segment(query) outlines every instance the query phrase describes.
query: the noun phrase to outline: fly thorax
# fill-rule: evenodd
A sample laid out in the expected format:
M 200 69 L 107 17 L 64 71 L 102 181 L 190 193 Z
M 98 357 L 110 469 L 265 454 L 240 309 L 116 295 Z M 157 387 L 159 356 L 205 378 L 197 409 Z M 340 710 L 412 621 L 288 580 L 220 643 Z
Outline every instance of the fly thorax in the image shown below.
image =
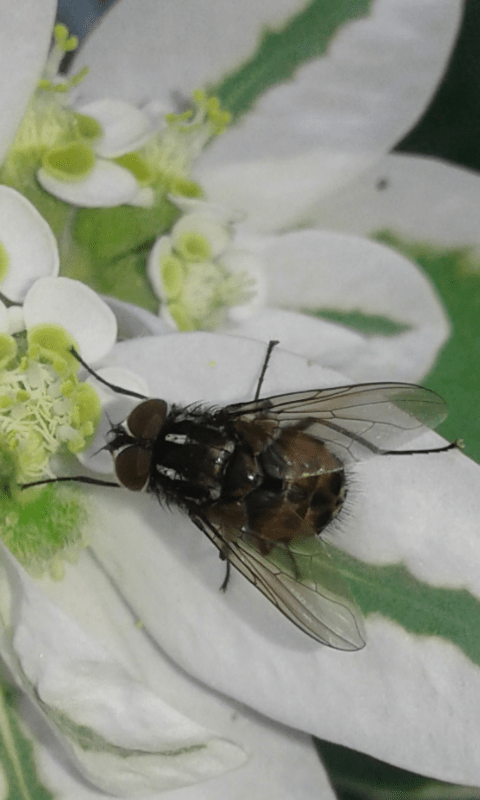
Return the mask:
M 235 447 L 235 443 L 221 426 L 211 423 L 209 418 L 191 415 L 172 423 L 167 431 L 155 443 L 152 461 L 155 470 L 167 494 L 179 492 L 183 498 L 199 504 L 216 501 L 221 495 L 225 469 Z

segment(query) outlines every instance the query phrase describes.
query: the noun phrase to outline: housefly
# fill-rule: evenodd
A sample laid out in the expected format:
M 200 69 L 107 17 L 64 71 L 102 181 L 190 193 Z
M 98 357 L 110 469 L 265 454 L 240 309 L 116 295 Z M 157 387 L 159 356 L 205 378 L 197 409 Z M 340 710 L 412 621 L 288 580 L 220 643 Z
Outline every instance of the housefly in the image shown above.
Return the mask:
M 112 455 L 118 484 L 132 491 L 146 491 L 168 506 L 178 506 L 213 543 L 228 566 L 222 589 L 226 589 L 231 564 L 295 625 L 318 642 L 342 650 L 358 650 L 366 644 L 362 616 L 342 578 L 334 566 L 320 534 L 342 509 L 346 493 L 345 467 L 372 456 L 438 452 L 456 448 L 456 442 L 434 450 L 392 451 L 443 420 L 447 412 L 445 401 L 435 393 L 419 386 L 401 383 L 373 383 L 294 392 L 260 399 L 261 386 L 275 342 L 270 342 L 253 401 L 216 408 L 170 405 L 165 400 L 141 396 L 103 380 L 75 353 L 78 359 L 95 377 L 115 391 L 137 397 L 140 401 L 123 423 L 111 426 L 105 447 Z M 118 485 L 79 475 L 72 480 L 103 485 Z

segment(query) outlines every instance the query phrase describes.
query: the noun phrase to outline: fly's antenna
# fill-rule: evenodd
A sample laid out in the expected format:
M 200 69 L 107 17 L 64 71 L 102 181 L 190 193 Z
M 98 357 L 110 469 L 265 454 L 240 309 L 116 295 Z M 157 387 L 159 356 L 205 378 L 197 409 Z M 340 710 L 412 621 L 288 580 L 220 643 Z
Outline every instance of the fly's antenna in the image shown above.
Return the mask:
M 71 353 L 75 358 L 87 371 L 90 374 L 98 381 L 117 393 L 143 400 L 149 399 L 147 396 L 114 384 L 104 379 L 87 364 L 73 346 L 69 349 Z
M 275 346 L 279 344 L 279 340 L 270 340 L 268 344 L 267 350 L 261 372 L 259 378 L 254 398 L 256 402 L 259 398 L 261 389 L 268 366 L 271 356 L 273 350 Z

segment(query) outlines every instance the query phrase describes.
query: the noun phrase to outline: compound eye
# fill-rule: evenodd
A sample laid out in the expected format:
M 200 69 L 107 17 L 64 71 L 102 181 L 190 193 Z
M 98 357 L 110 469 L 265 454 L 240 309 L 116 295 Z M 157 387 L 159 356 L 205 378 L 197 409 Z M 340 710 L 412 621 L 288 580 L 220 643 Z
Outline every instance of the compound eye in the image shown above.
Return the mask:
M 132 410 L 127 419 L 127 426 L 129 431 L 134 438 L 145 440 L 155 439 L 161 431 L 167 415 L 167 404 L 164 400 L 158 399 L 150 399 L 142 402 Z
M 126 488 L 133 491 L 140 491 L 145 488 L 148 480 L 151 461 L 151 453 L 138 445 L 131 445 L 121 450 L 115 458 L 115 469 L 117 477 L 120 483 Z

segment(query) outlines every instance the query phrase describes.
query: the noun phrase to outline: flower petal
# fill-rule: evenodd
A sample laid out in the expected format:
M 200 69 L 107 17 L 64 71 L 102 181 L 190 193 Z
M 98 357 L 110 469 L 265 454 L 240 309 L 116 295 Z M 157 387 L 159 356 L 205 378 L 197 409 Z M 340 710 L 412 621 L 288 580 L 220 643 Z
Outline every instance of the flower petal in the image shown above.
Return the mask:
M 124 796 L 159 789 L 169 789 L 206 779 L 244 763 L 246 756 L 241 749 L 198 725 L 166 703 L 100 642 L 93 639 L 52 602 L 4 549 L 2 562 L 5 570 L 2 583 L 4 638 L 8 624 L 13 625 L 11 644 L 6 654 L 8 663 L 17 679 L 57 731 L 78 768 L 92 783 L 105 791 Z M 8 593 L 11 617 L 5 617 Z
M 288 730 L 277 724 L 268 726 L 257 717 L 253 723 L 241 720 L 240 724 L 244 732 L 244 738 L 253 757 L 244 767 L 204 783 L 146 796 L 129 796 L 129 800 L 226 800 L 246 800 L 264 800 L 271 797 L 277 800 L 310 800 L 317 797 L 323 800 L 335 800 L 337 796 L 332 788 L 327 774 L 323 771 L 311 738 Z M 73 774 L 68 764 L 64 764 L 55 756 L 55 747 L 46 748 L 48 732 L 37 725 L 34 732 L 40 744 L 36 750 L 36 759 L 49 787 L 58 793 L 54 797 L 63 800 L 106 800 L 104 793 L 96 791 L 79 780 L 78 776 Z M 238 715 L 235 710 L 231 716 Z
M 27 328 L 43 323 L 52 323 L 60 325 L 68 330 L 76 340 L 83 358 L 91 365 L 99 361 L 111 350 L 116 339 L 117 328 L 114 314 L 104 301 L 92 290 L 81 282 L 63 277 L 57 278 L 42 278 L 35 283 L 26 296 L 24 306 L 24 320 Z
M 390 320 L 402 329 L 392 335 L 363 335 L 352 344 L 352 350 L 345 349 L 336 366 L 354 380 L 417 380 L 427 373 L 449 332 L 448 321 L 434 289 L 422 272 L 411 262 L 391 249 L 368 240 L 346 235 L 310 230 L 284 234 L 277 237 L 251 239 L 251 245 L 256 247 L 264 261 L 268 304 L 314 314 L 319 311 L 351 312 Z M 287 328 L 283 336 L 281 329 L 276 329 L 283 347 L 327 365 L 334 365 L 329 356 L 323 361 L 325 349 L 329 352 L 330 342 L 323 339 L 325 332 L 322 324 L 315 335 L 313 324 L 302 336 L 302 323 L 300 319 L 298 329 L 291 338 Z M 278 336 L 273 328 L 267 338 Z M 239 328 L 247 336 L 248 329 Z
M 229 327 L 227 333 L 239 336 L 244 336 L 266 342 L 273 340 L 279 341 L 282 347 L 289 351 L 312 359 L 326 368 L 341 370 L 345 374 L 357 363 L 363 362 L 369 345 L 366 338 L 340 324 L 333 323 L 307 315 L 281 309 L 266 308 L 256 316 L 243 320 L 240 324 Z
M 376 614 L 367 619 L 368 644 L 362 652 L 347 654 L 316 645 L 286 620 L 240 576 L 234 575 L 225 596 L 218 592 L 225 570 L 207 540 L 178 512 L 164 513 L 151 498 L 122 494 L 104 497 L 97 506 L 93 547 L 98 559 L 158 642 L 181 666 L 201 680 L 279 720 L 418 772 L 457 782 L 479 784 L 480 774 L 475 753 L 480 706 L 480 676 L 478 646 L 479 609 L 470 621 L 478 638 L 459 641 L 446 636 L 418 635 L 405 621 L 398 623 Z M 347 510 L 330 535 L 369 562 L 383 563 L 402 559 L 428 586 L 443 585 L 468 590 L 472 606 L 480 608 L 480 586 L 475 566 L 480 558 L 477 523 L 480 514 L 479 467 L 457 452 L 408 458 L 378 458 L 354 468 Z M 250 340 L 186 334 L 118 345 L 113 360 L 148 372 L 151 388 L 170 401 L 185 403 L 207 399 L 216 404 L 252 396 L 266 349 Z M 275 351 L 261 394 L 342 383 L 343 378 L 281 351 Z M 443 440 L 430 433 L 417 445 L 434 446 Z
M 387 229 L 411 239 L 453 247 L 478 244 L 478 210 L 480 202 L 480 180 L 478 173 L 432 158 L 395 154 L 384 158 L 370 170 L 349 185 L 347 190 L 333 194 L 327 202 L 316 205 L 310 216 L 311 223 L 316 227 L 365 234 Z
M 49 49 L 52 29 L 55 17 L 57 3 L 52 0 L 46 0 L 40 4 L 35 0 L 21 0 L 13 5 L 7 0 L 1 0 L 0 13 L 2 20 L 2 45 L 0 53 L 0 69 L 2 76 L 1 102 L 2 112 L 0 132 L 0 160 L 3 160 L 5 153 L 11 144 L 17 128 L 22 118 L 31 95 L 42 72 Z
M 77 564 L 69 568 L 63 581 L 42 580 L 42 587 L 52 601 L 64 610 L 86 632 L 98 642 L 148 689 L 183 714 L 237 745 L 248 757 L 248 761 L 234 772 L 220 776 L 202 786 L 194 786 L 175 791 L 175 797 L 187 800 L 231 798 L 241 800 L 247 796 L 259 800 L 272 796 L 287 800 L 292 797 L 309 800 L 320 790 L 327 800 L 334 797 L 309 737 L 270 723 L 246 709 L 239 707 L 190 679 L 162 654 L 138 624 L 110 581 L 88 552 Z M 61 785 L 68 785 L 68 778 L 60 776 Z M 47 775 L 53 765 L 47 756 Z M 202 754 L 199 750 L 199 766 Z
M 7 258 L 6 271 L 0 283 L 0 290 L 7 298 L 15 302 L 21 302 L 31 286 L 39 277 L 57 275 L 59 270 L 59 258 L 56 240 L 50 227 L 32 204 L 21 194 L 6 186 L 0 186 L 0 243 L 3 247 Z
M 379 153 L 391 147 L 415 122 L 437 84 L 455 36 L 461 12 L 461 3 L 446 0 L 424 3 L 420 12 L 416 0 L 381 1 L 374 4 L 370 14 L 350 21 L 337 31 L 326 56 L 309 60 L 282 84 L 280 76 L 256 101 L 252 113 L 241 117 L 238 124 L 212 144 L 198 175 L 212 199 L 248 210 L 255 228 L 265 230 L 290 224 L 316 199 L 369 165 L 365 154 Z M 218 3 L 183 0 L 175 5 L 175 13 L 168 14 L 153 0 L 142 5 L 142 28 L 138 26 L 137 4 L 131 0 L 126 0 L 111 11 L 86 44 L 80 63 L 90 63 L 92 71 L 83 88 L 92 97 L 102 93 L 134 101 L 150 96 L 168 102 L 173 92 L 187 97 L 198 85 L 218 85 L 257 54 L 262 41 L 260 33 L 267 28 L 283 32 L 301 12 L 298 3 L 257 3 L 239 10 L 234 1 Z M 352 16 L 363 13 L 354 5 Z
M 126 203 L 135 198 L 139 187 L 136 179 L 131 171 L 113 162 L 97 159 L 89 175 L 82 180 L 72 182 L 61 180 L 46 172 L 43 167 L 38 170 L 37 177 L 39 182 L 44 189 L 60 199 L 75 206 L 92 208 L 117 206 Z
M 117 320 L 118 334 L 118 339 L 127 339 L 144 336 L 159 335 L 172 332 L 171 326 L 169 326 L 157 316 L 146 310 L 136 305 L 118 300 L 119 299 L 108 297 L 103 298 L 113 311 Z
M 152 127 L 149 117 L 133 105 L 117 100 L 107 98 L 82 105 L 77 109 L 79 113 L 92 117 L 100 123 L 103 129 L 103 135 L 100 141 L 95 144 L 95 152 L 100 156 L 106 158 L 114 158 L 131 151 L 141 146 L 152 132 Z

